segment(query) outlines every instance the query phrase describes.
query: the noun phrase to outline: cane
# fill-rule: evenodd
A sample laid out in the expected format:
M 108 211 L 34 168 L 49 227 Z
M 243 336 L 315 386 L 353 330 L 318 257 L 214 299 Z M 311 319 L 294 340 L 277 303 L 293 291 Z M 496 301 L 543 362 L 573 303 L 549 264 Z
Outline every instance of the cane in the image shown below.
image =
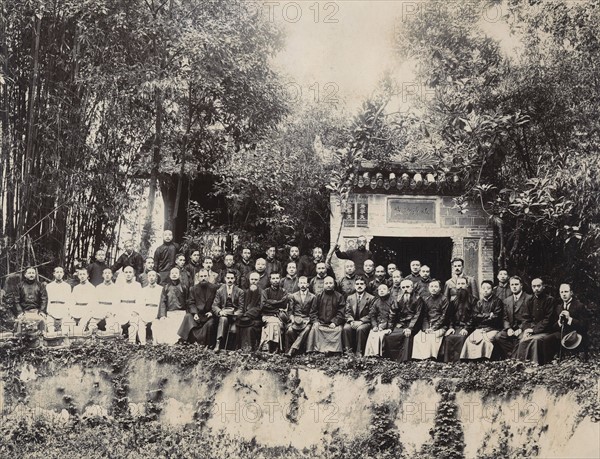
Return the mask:
M 559 364 L 562 360 L 562 350 L 563 346 L 562 344 L 564 332 L 564 317 L 561 316 L 560 324 L 561 324 L 560 346 L 559 351 Z

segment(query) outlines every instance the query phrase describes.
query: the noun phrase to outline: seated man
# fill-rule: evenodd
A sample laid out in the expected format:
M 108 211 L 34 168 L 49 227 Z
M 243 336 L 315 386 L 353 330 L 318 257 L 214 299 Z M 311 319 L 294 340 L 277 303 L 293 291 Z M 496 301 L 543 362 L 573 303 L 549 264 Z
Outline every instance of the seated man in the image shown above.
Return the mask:
M 209 275 L 207 270 L 203 269 L 195 274 L 198 282 L 189 292 L 186 305 L 186 313 L 177 332 L 180 342 L 185 343 L 195 342 L 203 346 L 212 346 L 214 339 L 215 318 L 212 311 L 212 307 L 216 294 L 217 286 L 208 281 Z
M 135 269 L 131 266 L 126 266 L 123 270 L 124 281 L 118 286 L 117 295 L 117 306 L 118 310 L 116 316 L 117 319 L 127 334 L 129 342 L 133 344 L 137 342 L 140 320 L 139 312 L 142 308 L 140 301 L 142 288 L 140 283 L 135 280 Z M 144 338 L 140 337 L 140 342 L 145 345 L 145 331 Z
M 469 328 L 473 330 L 465 342 L 462 349 L 460 358 L 467 360 L 490 359 L 494 347 L 493 340 L 502 327 L 503 321 L 503 302 L 493 294 L 493 283 L 488 280 L 484 280 L 481 284 L 481 297 L 475 304 L 471 318 L 471 324 Z
M 249 286 L 244 292 L 244 302 L 238 318 L 237 349 L 241 349 L 245 351 L 256 350 L 259 344 L 262 326 L 262 320 L 260 306 L 262 291 L 258 286 L 259 278 L 259 274 L 255 272 L 251 272 L 248 277 Z
M 581 348 L 587 352 L 588 340 L 588 336 L 587 331 L 590 318 L 590 313 L 583 303 L 574 297 L 571 285 L 567 283 L 562 283 L 559 288 L 559 292 L 561 300 L 558 305 L 556 313 L 558 314 L 557 331 L 553 334 L 554 342 L 557 351 L 561 345 L 566 349 L 571 350 Z
M 103 331 L 102 335 L 120 335 L 122 330 L 117 316 L 120 306 L 118 291 L 113 280 L 113 271 L 109 268 L 105 268 L 102 274 L 103 278 L 103 282 L 96 286 L 96 293 L 98 300 L 98 308 L 94 318 L 97 322 L 98 329 Z
M 304 345 L 310 329 L 310 315 L 315 298 L 313 294 L 308 291 L 308 280 L 306 276 L 302 276 L 298 279 L 299 291 L 290 295 L 289 306 L 289 324 L 286 333 L 286 355 L 292 356 L 299 352 Z
M 46 314 L 48 303 L 46 288 L 37 278 L 37 270 L 33 267 L 28 267 L 25 271 L 23 278 L 19 285 L 13 299 L 13 304 L 17 314 L 17 319 L 16 324 L 17 332 L 21 332 L 25 323 L 31 324 L 31 328 L 34 328 L 41 332 L 45 331 Z
M 375 298 L 372 295 L 366 292 L 366 284 L 363 276 L 357 276 L 355 280 L 355 292 L 346 298 L 346 322 L 343 328 L 342 338 L 344 351 L 350 353 L 363 354 L 371 326 L 370 314 L 371 304 Z
M 468 282 L 466 278 L 460 276 L 455 279 L 456 290 L 449 304 L 449 309 L 447 313 L 447 327 L 438 356 L 438 360 L 445 362 L 454 362 L 459 361 L 462 348 L 467 337 L 472 330 L 469 328 L 472 322 L 471 317 L 475 301 L 476 301 L 468 289 Z
M 145 324 L 145 341 L 148 342 L 152 333 L 151 326 L 153 321 L 155 321 L 158 314 L 158 309 L 161 299 L 163 287 L 158 284 L 159 277 L 157 272 L 153 270 L 146 273 L 148 285 L 142 288 L 141 295 L 140 314 L 140 328 Z M 140 341 L 142 338 L 140 335 Z
M 154 342 L 158 344 L 176 344 L 180 337 L 178 331 L 186 314 L 186 304 L 188 297 L 188 289 L 179 281 L 179 268 L 175 267 L 169 271 L 169 278 L 164 285 L 158 310 L 157 319 L 153 325 L 153 334 Z
M 58 265 L 53 271 L 54 280 L 46 285 L 46 289 L 48 298 L 47 317 L 46 325 L 47 333 L 53 333 L 59 330 L 65 334 L 69 331 L 66 327 L 63 330 L 64 321 L 68 319 L 72 288 L 64 279 L 64 269 Z
M 431 359 L 437 359 L 438 355 L 446 329 L 448 308 L 449 306 L 448 301 L 441 291 L 441 281 L 432 278 L 428 284 L 429 296 L 425 297 L 424 302 L 424 310 L 423 321 L 421 329 L 415 336 L 413 342 L 413 347 L 412 358 L 420 360 Z
M 262 330 L 261 341 L 259 346 L 259 350 L 265 350 L 272 353 L 277 352 L 283 349 L 283 330 L 285 330 L 286 315 L 289 298 L 287 292 L 280 287 L 280 275 L 277 271 L 270 274 L 270 287 L 262 291 L 261 298 L 261 312 L 264 325 Z
M 420 328 L 423 308 L 423 302 L 422 298 L 413 292 L 413 282 L 409 280 L 405 279 L 400 283 L 403 293 L 399 299 L 393 304 L 390 312 L 389 327 L 392 331 L 384 337 L 382 344 L 383 351 L 382 356 L 400 362 L 408 361 L 412 356 L 412 338 Z
M 73 287 L 70 312 L 70 319 L 67 324 L 71 336 L 80 336 L 84 335 L 91 320 L 92 323 L 88 334 L 95 328 L 96 321 L 91 319 L 98 314 L 98 300 L 95 287 L 89 282 L 87 269 L 83 268 L 78 268 L 77 273 L 79 283 Z
M 523 316 L 523 322 L 520 327 L 523 330 L 521 339 L 515 353 L 516 358 L 522 360 L 530 360 L 541 365 L 551 361 L 557 349 L 556 345 L 553 338 L 546 339 L 556 331 L 556 323 L 558 319 L 553 298 L 545 293 L 545 287 L 541 278 L 535 278 L 532 282 L 533 297 L 524 305 Z
M 223 285 L 217 290 L 215 298 L 213 302 L 212 310 L 213 314 L 218 321 L 216 341 L 214 349 L 217 353 L 220 349 L 223 341 L 227 341 L 228 333 L 236 331 L 234 327 L 236 318 L 241 312 L 244 301 L 244 291 L 235 285 L 235 274 L 232 272 L 228 272 L 225 277 L 225 285 Z
M 380 285 L 377 291 L 377 295 L 372 301 L 369 314 L 369 318 L 371 325 L 367 340 L 365 344 L 365 349 L 364 356 L 382 356 L 382 345 L 384 337 L 391 332 L 389 325 L 389 320 L 390 312 L 394 305 L 395 301 L 386 285 Z M 395 272 L 399 274 L 400 271 Z
M 311 313 L 311 329 L 308 336 L 307 343 L 307 352 L 336 353 L 342 353 L 342 326 L 345 321 L 345 300 L 342 294 L 334 290 L 334 280 L 331 276 L 327 276 L 324 281 L 324 291 L 316 296 Z
M 495 336 L 493 341 L 497 356 L 503 359 L 510 358 L 519 342 L 522 331 L 521 326 L 524 320 L 523 315 L 524 305 L 530 300 L 531 296 L 523 291 L 523 287 L 521 278 L 517 276 L 512 276 L 508 283 L 512 294 L 504 300 L 504 316 L 503 330 Z

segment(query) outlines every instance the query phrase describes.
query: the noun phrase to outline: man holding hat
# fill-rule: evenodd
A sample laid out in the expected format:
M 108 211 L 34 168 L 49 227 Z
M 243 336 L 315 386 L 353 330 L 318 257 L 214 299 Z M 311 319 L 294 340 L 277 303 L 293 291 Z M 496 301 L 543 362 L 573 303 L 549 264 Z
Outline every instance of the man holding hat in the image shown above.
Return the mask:
M 578 299 L 574 297 L 570 283 L 562 283 L 559 288 L 559 293 L 561 300 L 557 308 L 558 321 L 557 324 L 559 331 L 552 335 L 552 342 L 556 347 L 557 353 L 560 345 L 569 350 L 580 348 L 587 349 L 587 326 L 589 319 L 589 313 L 587 309 Z

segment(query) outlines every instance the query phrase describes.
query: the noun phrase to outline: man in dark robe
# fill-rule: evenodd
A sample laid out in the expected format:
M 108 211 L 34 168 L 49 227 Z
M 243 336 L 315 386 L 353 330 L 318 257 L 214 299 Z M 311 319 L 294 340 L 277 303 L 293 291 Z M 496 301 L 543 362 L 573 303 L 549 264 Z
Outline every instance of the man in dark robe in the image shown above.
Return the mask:
M 412 338 L 420 328 L 423 309 L 423 302 L 422 298 L 413 293 L 413 284 L 411 280 L 404 279 L 401 283 L 401 288 L 403 292 L 399 300 L 394 303 L 390 312 L 389 326 L 392 332 L 384 337 L 382 345 L 382 356 L 400 362 L 404 362 L 410 360 L 412 356 Z
M 414 289 L 414 285 L 419 281 L 420 277 L 421 262 L 418 260 L 411 260 L 410 265 L 410 273 L 403 279 L 408 280 L 409 280 L 413 282 L 413 291 Z
M 340 246 L 338 245 L 335 246 L 335 254 L 339 259 L 352 260 L 356 267 L 356 275 L 364 275 L 364 261 L 373 259 L 373 255 L 371 251 L 366 249 L 367 242 L 367 238 L 361 235 L 358 238 L 356 243 L 358 248 L 349 250 L 344 252 L 340 250 Z
M 401 285 L 402 279 L 402 275 L 401 271 L 397 270 L 392 274 L 392 281 L 389 287 L 389 293 L 391 297 L 396 302 L 402 293 Z
M 258 285 L 261 290 L 265 290 L 269 288 L 270 284 L 270 276 L 267 275 L 266 268 L 266 260 L 262 258 L 258 258 L 255 263 L 255 272 L 259 273 L 259 278 Z
M 367 286 L 373 281 L 375 280 L 375 265 L 373 260 L 369 259 L 364 261 L 363 268 L 363 272 L 362 276 L 364 277 L 367 284 Z
M 424 299 L 430 296 L 429 285 L 431 281 L 430 273 L 431 273 L 430 267 L 426 265 L 422 265 L 419 272 L 419 277 L 414 283 L 414 291 L 420 296 Z
M 144 269 L 143 273 L 141 273 L 139 277 L 139 281 L 143 288 L 149 285 L 148 273 L 152 271 L 157 274 L 157 279 L 156 283 L 160 286 L 160 278 L 157 273 L 154 269 L 154 257 L 147 257 L 144 263 Z
M 280 274 L 276 272 L 272 272 L 270 276 L 270 287 L 262 291 L 261 298 L 261 312 L 264 326 L 263 326 L 259 348 L 261 350 L 265 350 L 271 353 L 277 352 L 283 350 L 283 336 L 287 319 L 287 311 L 289 296 L 280 286 Z
M 37 278 L 37 270 L 33 267 L 28 267 L 25 271 L 23 278 L 18 287 L 16 292 L 11 292 L 10 295 L 14 295 L 11 300 L 13 307 L 17 314 L 16 328 L 19 332 L 26 329 L 25 324 L 30 322 L 33 327 L 41 332 L 45 332 L 45 318 L 40 314 L 47 314 L 48 298 L 46 288 Z
M 170 271 L 175 265 L 176 256 L 179 249 L 179 245 L 173 242 L 173 236 L 172 231 L 166 229 L 163 233 L 163 244 L 156 249 L 154 254 L 155 270 L 158 272 L 161 279 L 161 283 L 165 283 L 169 278 Z
M 289 252 L 289 257 L 285 264 L 286 265 L 291 262 L 297 263 L 296 264 L 297 270 L 299 269 L 299 265 L 301 260 L 299 248 L 296 246 L 291 246 Z
M 310 281 L 309 286 L 310 291 L 314 294 L 317 295 L 323 292 L 325 288 L 325 280 L 327 276 L 327 268 L 326 264 L 322 262 L 317 265 L 317 275 Z M 334 283 L 335 286 L 335 280 Z
M 384 266 L 380 265 L 375 268 L 375 274 L 374 278 L 367 286 L 367 292 L 371 294 L 376 294 L 378 289 L 379 285 L 386 284 L 385 275 L 385 270 Z
M 369 314 L 374 297 L 366 291 L 366 284 L 364 279 L 360 276 L 355 278 L 355 292 L 348 296 L 346 300 L 346 322 L 343 328 L 342 337 L 344 352 L 360 355 L 364 353 L 366 343 L 371 326 Z
M 367 340 L 365 344 L 364 357 L 375 356 L 382 357 L 383 339 L 391 332 L 389 318 L 390 320 L 390 313 L 396 302 L 390 293 L 387 285 L 382 284 L 378 287 L 377 294 L 372 301 L 369 314 L 369 318 L 371 326 Z
M 515 357 L 521 360 L 530 360 L 541 365 L 550 362 L 555 353 L 556 347 L 554 341 L 551 337 L 547 339 L 550 335 L 556 331 L 555 326 L 558 319 L 553 298 L 545 293 L 545 287 L 542 279 L 538 278 L 532 280 L 533 295 L 525 305 L 523 312 L 522 337 L 516 350 Z
M 386 285 L 389 287 L 393 286 L 392 285 L 392 277 L 393 273 L 397 270 L 397 265 L 394 263 L 390 263 L 387 265 L 386 278 Z
M 215 320 L 212 308 L 217 289 L 216 285 L 208 282 L 208 271 L 203 269 L 197 272 L 198 283 L 191 288 L 187 302 L 187 313 L 184 318 L 178 331 L 178 334 L 183 342 L 196 342 L 205 346 L 212 346 L 215 324 Z
M 512 294 L 509 283 L 509 277 L 507 269 L 499 269 L 497 276 L 498 281 L 498 285 L 494 287 L 493 291 L 494 295 L 503 301 L 513 295 Z
M 355 282 L 356 276 L 355 271 L 356 271 L 354 262 L 351 260 L 346 260 L 344 267 L 345 271 L 345 275 L 339 280 L 338 285 L 338 291 L 343 294 L 346 298 L 355 292 Z
M 238 324 L 237 349 L 241 349 L 244 351 L 253 351 L 257 349 L 259 343 L 262 325 L 262 319 L 260 309 L 260 304 L 262 291 L 258 286 L 259 278 L 259 274 L 253 271 L 248 278 L 249 284 L 248 288 L 244 291 L 244 302 L 238 318 Z
M 311 313 L 311 329 L 308 336 L 307 343 L 307 352 L 336 353 L 342 353 L 342 327 L 345 321 L 345 300 L 342 294 L 334 290 L 335 281 L 331 276 L 327 276 L 324 281 L 324 291 L 318 294 L 315 299 Z
M 248 248 L 243 248 L 241 254 L 241 260 L 237 263 L 236 267 L 240 274 L 240 287 L 245 290 L 250 286 L 249 275 L 253 272 L 255 268 L 255 264 L 251 258 L 251 250 Z
M 184 267 L 192 280 L 194 286 L 196 283 L 196 275 L 200 270 L 204 269 L 200 260 L 201 258 L 201 252 L 197 249 L 193 249 L 191 252 L 190 259 L 189 263 Z
M 310 330 L 310 315 L 313 305 L 316 296 L 308 291 L 308 280 L 305 276 L 301 276 L 298 280 L 299 290 L 290 296 L 289 309 L 289 323 L 286 332 L 286 355 L 290 357 L 302 351 L 305 345 L 306 339 Z
M 293 294 L 299 290 L 299 279 L 297 275 L 297 263 L 292 261 L 287 264 L 286 269 L 287 275 L 283 278 L 282 283 L 282 288 L 289 294 Z
M 505 359 L 511 357 L 515 349 L 518 344 L 523 330 L 521 326 L 524 320 L 523 315 L 524 306 L 532 296 L 523 291 L 523 286 L 522 279 L 517 276 L 512 276 L 509 281 L 509 286 L 512 294 L 503 301 L 504 309 L 504 316 L 503 330 L 497 334 L 493 341 L 494 342 L 495 354 L 498 358 Z
M 484 280 L 481 284 L 481 298 L 475 303 L 471 317 L 471 323 L 470 328 L 472 331 L 465 342 L 461 354 L 461 359 L 469 360 L 490 359 L 493 351 L 493 339 L 502 328 L 503 322 L 503 302 L 493 294 L 493 282 L 489 280 Z
M 194 284 L 194 279 L 190 275 L 187 269 L 185 269 L 186 265 L 186 259 L 184 254 L 178 254 L 176 257 L 176 266 L 180 271 L 180 281 L 189 291 Z
M 301 257 L 300 262 L 298 269 L 298 276 L 306 276 L 310 282 L 317 274 L 316 266 L 320 263 L 324 262 L 323 254 L 323 250 L 319 247 L 315 247 L 312 251 L 312 256 L 308 256 L 308 255 Z
M 467 289 L 472 296 L 477 299 L 479 295 L 476 283 L 473 277 L 464 274 L 464 260 L 460 258 L 453 258 L 451 262 L 453 277 L 446 281 L 444 291 L 444 293 L 450 304 L 456 295 L 458 287 L 457 284 L 458 277 L 464 277 L 467 281 Z
M 181 336 L 178 330 L 185 318 L 186 314 L 186 304 L 189 297 L 189 289 L 179 281 L 180 269 L 174 266 L 169 272 L 169 279 L 163 286 L 157 317 L 158 320 L 153 324 L 153 337 L 156 343 L 163 344 L 174 344 L 178 342 Z
M 213 304 L 212 309 L 213 314 L 218 321 L 216 341 L 214 349 L 217 353 L 220 349 L 222 344 L 227 341 L 228 333 L 237 333 L 237 327 L 233 327 L 236 317 L 239 315 L 244 303 L 244 291 L 235 285 L 235 273 L 229 272 L 225 277 L 225 284 L 218 288 Z
M 115 263 L 111 268 L 114 273 L 118 271 L 119 269 L 123 269 L 128 266 L 132 266 L 137 280 L 144 271 L 144 260 L 141 254 L 134 250 L 134 245 L 133 241 L 126 241 L 124 245 L 125 252 L 120 255 L 117 259 Z
M 445 362 L 455 362 L 460 360 L 460 356 L 464 342 L 472 330 L 470 328 L 472 322 L 471 317 L 475 301 L 476 301 L 468 289 L 468 280 L 464 277 L 458 277 L 456 280 L 456 292 L 449 304 L 449 309 L 447 313 L 447 330 L 444 336 L 438 355 L 438 360 Z
M 276 253 L 277 251 L 275 246 L 270 246 L 267 250 L 265 259 L 267 276 L 274 272 L 278 273 L 280 276 L 284 275 L 282 265 L 280 261 L 276 259 Z
M 94 261 L 87 266 L 89 281 L 95 287 L 103 283 L 103 271 L 109 267 L 105 262 L 106 256 L 106 252 L 103 250 L 98 250 L 95 255 Z
M 240 273 L 235 266 L 234 262 L 234 258 L 232 254 L 226 254 L 224 258 L 224 263 L 225 267 L 219 272 L 218 283 L 221 284 L 226 284 L 226 275 L 229 273 L 233 273 L 235 278 L 235 285 L 239 287 L 240 283 Z
M 424 298 L 424 308 L 423 319 L 421 329 L 415 336 L 413 342 L 413 347 L 412 358 L 420 360 L 431 359 L 437 359 L 440 347 L 446 330 L 447 320 L 447 315 L 449 306 L 447 298 L 443 294 L 441 290 L 441 281 L 432 278 L 428 284 L 429 295 Z

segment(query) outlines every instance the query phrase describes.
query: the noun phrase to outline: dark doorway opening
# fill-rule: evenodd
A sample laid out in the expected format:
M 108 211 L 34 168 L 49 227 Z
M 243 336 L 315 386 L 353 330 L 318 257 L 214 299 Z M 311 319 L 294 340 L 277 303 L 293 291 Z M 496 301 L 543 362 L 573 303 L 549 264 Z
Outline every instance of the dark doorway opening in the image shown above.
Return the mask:
M 427 265 L 431 268 L 431 276 L 440 280 L 445 281 L 451 277 L 451 268 L 450 263 L 452 256 L 452 248 L 453 244 L 451 238 L 437 237 L 430 238 L 424 237 L 413 238 L 393 237 L 373 237 L 369 245 L 370 250 L 372 251 L 377 264 L 382 264 L 395 263 L 404 276 L 410 274 L 410 262 L 416 259 Z

